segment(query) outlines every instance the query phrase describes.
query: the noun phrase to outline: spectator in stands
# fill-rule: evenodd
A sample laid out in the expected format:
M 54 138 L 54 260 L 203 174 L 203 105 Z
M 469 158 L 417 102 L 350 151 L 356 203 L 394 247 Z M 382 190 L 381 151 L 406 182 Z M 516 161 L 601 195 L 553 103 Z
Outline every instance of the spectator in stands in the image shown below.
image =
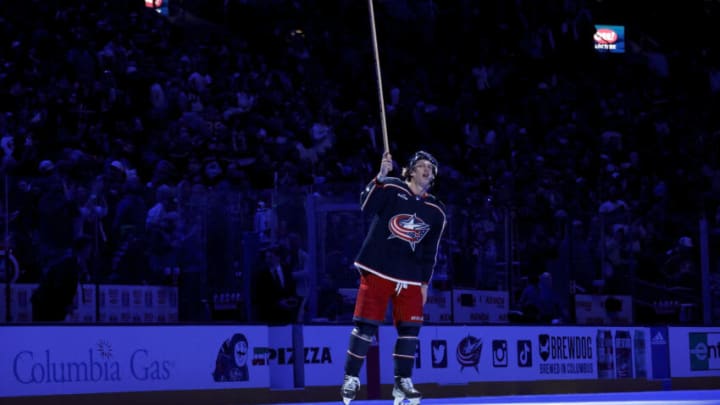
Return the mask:
M 163 184 L 156 190 L 156 202 L 148 211 L 145 226 L 147 234 L 150 273 L 146 275 L 146 280 L 156 283 L 168 283 L 173 271 L 178 265 L 176 256 L 178 244 L 179 217 L 174 188 Z
M 296 291 L 296 284 L 292 274 L 282 261 L 285 254 L 284 249 L 276 245 L 263 249 L 264 259 L 260 268 L 253 274 L 252 307 L 256 312 L 256 321 L 271 324 L 287 324 L 296 322 L 300 300 Z
M 572 221 L 571 225 L 565 236 L 561 242 L 558 249 L 559 253 L 559 260 L 562 265 L 568 264 L 570 273 L 568 276 L 570 280 L 574 280 L 578 292 L 590 292 L 594 281 L 597 277 L 595 263 L 595 250 L 588 237 L 586 227 L 583 221 L 577 219 Z
M 695 251 L 691 238 L 686 235 L 678 239 L 678 240 L 673 248 L 667 252 L 667 259 L 662 268 L 666 286 L 674 288 L 682 288 L 691 294 L 693 291 L 697 291 L 700 286 L 700 280 Z
M 44 160 L 40 165 L 39 169 L 42 176 L 37 182 L 40 192 L 37 208 L 37 216 L 38 226 L 37 230 L 38 254 L 42 268 L 66 254 L 67 249 L 71 248 L 75 230 L 74 222 L 80 215 L 79 205 L 74 201 L 66 180 L 56 173 L 54 163 Z
M 108 214 L 108 210 L 107 203 L 102 194 L 98 195 L 94 191 L 90 191 L 82 185 L 75 185 L 69 192 L 78 206 L 79 214 L 75 219 L 74 230 L 74 236 L 78 236 L 83 234 L 92 235 L 103 241 L 107 241 L 107 235 L 102 221 Z
M 604 281 L 604 292 L 613 294 L 622 293 L 628 293 L 627 289 L 630 279 L 632 262 L 631 251 L 631 242 L 628 236 L 627 226 L 619 224 L 614 224 L 606 235 L 604 243 L 605 255 L 602 270 L 602 277 Z
M 123 282 L 131 284 L 140 283 L 146 276 L 148 269 L 146 242 L 146 218 L 148 211 L 143 194 L 143 187 L 137 178 L 130 178 L 125 184 L 122 196 L 117 205 L 111 228 L 112 256 L 110 268 L 109 282 Z
M 302 245 L 302 237 L 296 232 L 292 232 L 287 235 L 287 248 L 283 250 L 287 253 L 283 259 L 284 265 L 290 270 L 296 286 L 296 294 L 301 301 L 299 305 L 299 320 L 303 320 L 305 307 L 309 296 L 311 284 L 311 274 L 309 268 L 308 254 Z
M 522 292 L 519 301 L 519 306 L 523 314 L 522 318 L 524 322 L 535 323 L 560 323 L 566 319 L 563 308 L 564 306 L 553 291 L 552 282 L 552 275 L 547 272 L 543 272 L 540 276 L 532 275 L 528 278 L 528 284 Z
M 32 304 L 33 322 L 40 322 L 48 321 L 53 322 L 62 322 L 73 310 L 73 306 L 80 283 L 89 281 L 89 265 L 88 261 L 91 255 L 93 246 L 93 239 L 87 236 L 80 236 L 73 241 L 72 252 L 58 262 L 51 265 L 43 276 L 38 287 L 34 292 L 31 299 Z

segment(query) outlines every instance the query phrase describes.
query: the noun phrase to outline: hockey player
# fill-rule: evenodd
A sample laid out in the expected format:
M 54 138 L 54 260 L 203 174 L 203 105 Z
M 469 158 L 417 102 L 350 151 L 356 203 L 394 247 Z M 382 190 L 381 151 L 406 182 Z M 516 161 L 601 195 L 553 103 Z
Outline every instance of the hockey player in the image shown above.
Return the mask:
M 346 357 L 344 382 L 341 388 L 341 395 L 346 405 L 355 398 L 360 388 L 359 373 L 371 343 L 384 319 L 388 303 L 392 302 L 393 323 L 398 331 L 393 353 L 394 379 L 393 396 L 397 405 L 405 400 L 414 405 L 419 404 L 421 395 L 414 387 L 411 379 L 419 333 L 423 320 L 423 309 L 436 262 L 439 244 L 446 224 L 444 205 L 428 191 L 437 177 L 438 169 L 437 161 L 430 153 L 419 151 L 412 155 L 402 173 L 402 178 L 387 177 L 393 166 L 390 153 L 384 153 L 379 173 L 366 187 L 361 194 L 361 209 L 370 221 L 368 232 L 354 264 L 359 271 L 360 285 L 357 294 L 353 318 L 355 325 L 351 333 Z

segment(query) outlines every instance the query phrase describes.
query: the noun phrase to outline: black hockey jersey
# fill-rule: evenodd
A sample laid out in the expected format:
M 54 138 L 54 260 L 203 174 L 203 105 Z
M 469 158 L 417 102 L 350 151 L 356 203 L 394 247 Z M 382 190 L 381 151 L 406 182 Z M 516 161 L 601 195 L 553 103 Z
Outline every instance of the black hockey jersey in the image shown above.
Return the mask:
M 402 179 L 387 176 L 381 181 L 376 178 L 368 184 L 361 194 L 361 210 L 370 221 L 368 232 L 354 264 L 360 270 L 371 272 L 381 277 L 397 282 L 418 285 L 430 283 L 436 262 L 440 242 L 446 223 L 446 216 L 443 204 L 432 195 L 416 196 Z

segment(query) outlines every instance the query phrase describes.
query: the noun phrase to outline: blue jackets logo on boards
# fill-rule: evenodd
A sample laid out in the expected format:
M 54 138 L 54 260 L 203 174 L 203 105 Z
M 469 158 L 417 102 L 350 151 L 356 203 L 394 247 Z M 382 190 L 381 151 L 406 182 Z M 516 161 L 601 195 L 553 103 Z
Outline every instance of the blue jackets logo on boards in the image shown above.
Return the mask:
M 466 367 L 472 367 L 479 372 L 478 367 L 481 355 L 483 343 L 482 339 L 469 335 L 468 335 L 459 342 L 456 350 L 456 356 L 458 361 L 461 366 L 461 372 Z

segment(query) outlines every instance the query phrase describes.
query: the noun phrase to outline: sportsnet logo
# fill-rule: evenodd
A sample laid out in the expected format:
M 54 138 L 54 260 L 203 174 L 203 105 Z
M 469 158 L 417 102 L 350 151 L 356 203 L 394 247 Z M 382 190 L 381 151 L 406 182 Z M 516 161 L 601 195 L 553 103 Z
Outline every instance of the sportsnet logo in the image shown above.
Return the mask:
M 625 53 L 625 27 L 621 25 L 595 25 L 596 30 L 593 35 L 594 49 L 598 52 L 621 53 Z

